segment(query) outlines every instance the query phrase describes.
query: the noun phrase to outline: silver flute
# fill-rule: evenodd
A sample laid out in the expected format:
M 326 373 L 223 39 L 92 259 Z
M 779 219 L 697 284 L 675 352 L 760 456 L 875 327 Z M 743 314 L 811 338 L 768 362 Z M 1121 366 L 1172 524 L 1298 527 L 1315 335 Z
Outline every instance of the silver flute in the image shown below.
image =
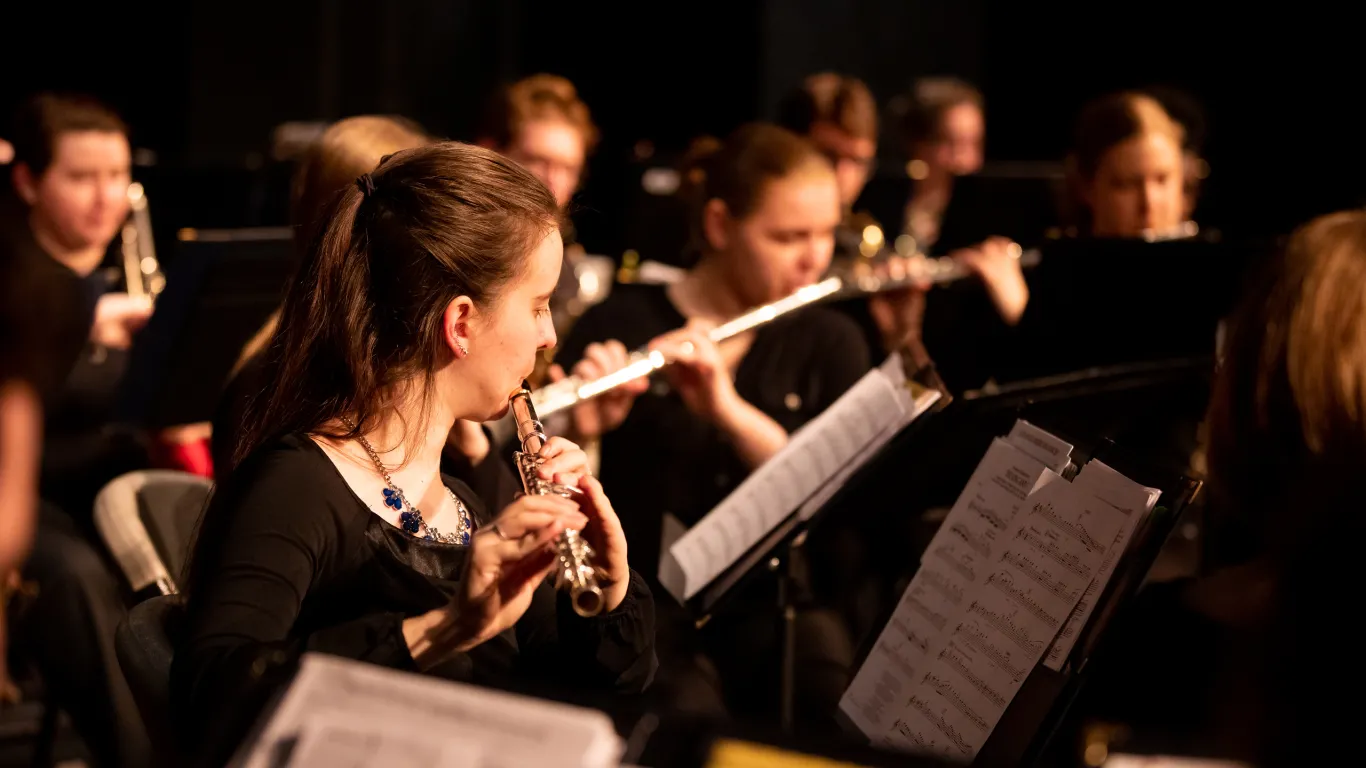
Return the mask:
M 971 275 L 969 268 L 949 257 L 928 258 L 913 257 L 902 259 L 887 259 L 882 270 L 873 267 L 882 260 L 863 260 L 853 267 L 843 269 L 819 282 L 799 289 L 789 296 L 756 308 L 710 330 L 706 336 L 715 344 L 773 321 L 777 318 L 821 301 L 872 295 L 923 284 L 942 285 Z M 536 413 L 548 416 L 603 394 L 627 383 L 650 375 L 670 363 L 661 352 L 644 349 L 630 353 L 626 367 L 591 381 L 572 376 L 543 387 L 530 394 Z M 1022 251 L 1017 246 L 1013 254 L 1024 266 L 1033 266 L 1039 262 L 1039 251 Z
M 532 394 L 527 383 L 523 382 L 522 387 L 510 395 L 510 407 L 516 426 L 521 449 L 513 454 L 526 495 L 556 495 L 565 498 L 574 498 L 583 494 L 580 489 L 541 478 L 538 470 L 543 461 L 540 455 L 547 438 L 532 401 Z M 576 529 L 567 529 L 556 540 L 556 589 L 569 590 L 573 608 L 580 616 L 591 617 L 601 612 L 605 602 L 599 581 L 605 583 L 605 575 L 592 565 L 591 559 L 596 553 Z

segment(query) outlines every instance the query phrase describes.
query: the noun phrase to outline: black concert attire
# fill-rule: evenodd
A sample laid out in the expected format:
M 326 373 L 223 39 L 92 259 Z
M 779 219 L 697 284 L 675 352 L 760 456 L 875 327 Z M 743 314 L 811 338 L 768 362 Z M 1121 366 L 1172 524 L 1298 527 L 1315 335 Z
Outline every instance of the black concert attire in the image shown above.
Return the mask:
M 634 562 L 656 590 L 665 512 L 691 527 L 736 488 L 750 472 L 722 432 L 695 416 L 662 378 L 636 400 L 623 425 L 602 437 L 600 476 L 625 529 Z M 811 307 L 782 317 L 758 329 L 736 373 L 735 387 L 739 395 L 791 433 L 819 415 L 870 369 L 869 354 L 856 327 L 847 318 L 827 308 Z M 776 647 L 770 595 L 747 595 L 737 600 L 755 610 L 735 610 L 712 619 L 701 647 L 682 608 L 670 596 L 660 599 L 662 684 L 680 689 L 671 694 L 677 707 L 715 711 L 717 692 L 697 690 L 696 685 L 703 676 L 694 666 L 702 654 L 719 669 L 729 708 L 736 714 L 773 709 L 764 698 L 777 690 L 777 679 L 765 677 L 777 667 L 771 652 Z M 659 285 L 617 285 L 605 301 L 587 310 L 555 358 L 569 371 L 589 343 L 617 339 L 629 349 L 640 348 L 659 335 L 685 326 L 686 320 Z M 821 628 L 805 636 L 829 633 Z
M 233 457 L 251 400 L 268 385 L 264 353 L 258 353 L 243 363 L 237 372 L 232 375 L 219 398 L 212 420 L 211 449 L 216 483 L 225 484 L 234 466 Z M 483 431 L 490 442 L 490 452 L 477 464 L 451 446 L 443 452 L 441 470 L 468 485 L 479 498 L 495 513 L 503 508 L 521 488 L 519 480 L 496 455 L 493 436 L 486 426 Z
M 93 499 L 103 484 L 124 472 L 146 467 L 146 450 L 127 432 L 119 432 L 111 422 L 127 353 L 95 348 L 88 343 L 97 297 L 115 287 L 107 272 L 99 269 L 84 279 L 51 257 L 36 242 L 26 221 L 27 211 L 15 204 L 0 214 L 0 261 L 4 263 L 7 312 L 22 312 L 24 352 L 33 359 L 28 371 L 45 407 L 37 534 L 22 575 L 38 585 L 38 595 L 24 606 L 11 624 L 16 656 L 34 662 L 52 699 L 68 713 L 98 766 L 142 766 L 150 762 L 150 742 L 115 655 L 114 632 L 127 613 L 127 588 L 93 528 Z
M 377 517 L 353 492 L 322 449 L 308 437 L 294 433 L 257 449 L 233 474 L 206 515 L 189 594 L 187 629 L 173 663 L 172 694 L 186 748 L 220 759 L 235 746 L 305 652 L 322 652 L 400 669 L 416 669 L 401 629 L 403 620 L 449 604 L 460 584 L 468 548 L 416 539 Z M 655 673 L 653 597 L 642 579 L 633 573 L 628 596 L 614 612 L 587 619 L 575 615 L 567 597 L 543 582 L 517 625 L 476 648 L 443 662 L 429 673 L 454 680 L 528 692 L 545 691 L 551 684 L 625 694 L 641 693 Z M 446 476 L 443 482 L 465 502 L 478 526 L 491 522 L 489 508 L 465 484 Z

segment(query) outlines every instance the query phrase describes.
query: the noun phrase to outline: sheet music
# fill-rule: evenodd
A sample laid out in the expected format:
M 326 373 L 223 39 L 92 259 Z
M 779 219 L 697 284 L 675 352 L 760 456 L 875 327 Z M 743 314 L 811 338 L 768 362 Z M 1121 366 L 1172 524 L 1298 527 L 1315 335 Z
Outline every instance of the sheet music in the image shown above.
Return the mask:
M 287 768 L 362 768 L 372 766 L 391 768 L 478 768 L 481 764 L 481 750 L 476 744 L 414 729 L 402 720 L 351 717 L 335 712 L 325 712 L 305 720 L 301 727 L 299 740 L 290 754 Z
M 1004 536 L 1031 492 L 1055 480 L 1066 483 L 1042 462 L 1000 437 L 989 448 L 925 552 L 921 565 L 840 702 L 841 711 L 866 735 L 873 739 L 885 732 L 899 711 L 894 699 L 909 691 L 925 667 L 930 649 L 976 584 L 982 582 Z
M 1093 495 L 1066 482 L 1050 482 L 1031 494 L 1002 541 L 1001 554 L 993 559 L 985 579 L 946 624 L 946 631 L 932 648 L 924 674 L 911 689 L 899 715 L 880 740 L 884 745 L 969 760 L 976 755 L 1029 673 L 1040 660 L 1099 569 L 1124 520 L 1123 514 Z
M 1157 489 L 1144 487 L 1124 476 L 1098 460 L 1092 460 L 1079 473 L 1072 485 L 1091 493 L 1111 505 L 1124 515 L 1124 521 L 1097 574 L 1088 586 L 1050 648 L 1043 663 L 1050 669 L 1060 670 L 1075 644 L 1078 632 L 1083 628 L 1093 612 L 1098 595 L 1105 589 L 1134 532 L 1155 504 L 1161 492 Z
M 402 765 L 406 759 L 426 765 L 496 768 L 519 766 L 578 766 L 582 768 L 605 768 L 618 765 L 624 746 L 607 715 L 594 710 L 481 688 L 331 656 L 311 653 L 304 656 L 299 671 L 257 738 L 245 746 L 231 765 L 258 768 L 278 765 L 281 746 L 298 738 L 307 765 L 337 765 L 327 743 L 313 743 L 349 730 L 346 739 L 360 750 L 384 756 L 379 765 Z M 411 743 L 407 747 L 392 740 L 396 733 Z
M 1024 420 L 1017 420 L 1006 439 L 1017 447 L 1041 461 L 1055 472 L 1062 473 L 1069 463 L 1074 446 Z
M 694 596 L 803 504 L 860 457 L 869 458 L 868 446 L 883 436 L 883 443 L 910 420 L 912 404 L 904 386 L 897 386 L 888 366 L 900 367 L 900 356 L 892 355 L 884 365 L 869 372 L 826 411 L 792 435 L 786 447 L 758 468 L 726 499 L 676 541 L 661 558 L 659 577 L 665 588 L 681 602 Z

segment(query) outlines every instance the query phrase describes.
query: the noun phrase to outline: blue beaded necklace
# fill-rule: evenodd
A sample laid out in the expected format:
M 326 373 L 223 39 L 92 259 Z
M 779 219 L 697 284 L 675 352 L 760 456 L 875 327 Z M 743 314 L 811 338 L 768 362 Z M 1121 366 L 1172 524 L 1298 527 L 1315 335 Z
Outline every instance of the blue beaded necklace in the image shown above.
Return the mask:
M 385 506 L 400 512 L 399 522 L 402 530 L 415 537 L 446 544 L 469 546 L 473 528 L 472 517 L 463 502 L 447 487 L 446 491 L 456 506 L 458 517 L 458 527 L 455 533 L 443 533 L 427 524 L 420 510 L 410 504 L 401 490 L 394 483 L 375 450 L 364 436 L 358 434 L 357 439 L 368 454 L 378 472 L 386 482 L 387 487 L 382 490 L 383 500 Z M 348 419 L 343 421 L 349 428 L 355 429 Z

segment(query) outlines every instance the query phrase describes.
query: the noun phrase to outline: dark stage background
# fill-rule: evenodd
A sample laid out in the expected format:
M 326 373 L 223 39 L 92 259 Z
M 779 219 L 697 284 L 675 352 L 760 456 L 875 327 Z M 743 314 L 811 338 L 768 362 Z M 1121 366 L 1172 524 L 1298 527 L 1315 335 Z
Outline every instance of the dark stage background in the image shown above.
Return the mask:
M 1164 2 L 1074 10 L 981 0 L 752 0 L 735 2 L 573 3 L 520 0 L 413 0 L 404 3 L 240 0 L 233 3 L 108 4 L 94 7 L 31 3 L 3 11 L 10 34 L 0 54 L 0 127 L 20 100 L 37 89 L 89 91 L 115 105 L 133 125 L 136 145 L 155 153 L 155 167 L 143 168 L 158 229 L 283 224 L 283 169 L 269 155 L 272 128 L 287 120 L 327 120 L 365 112 L 402 113 L 447 137 L 470 138 L 484 101 L 497 84 L 541 70 L 567 75 L 578 84 L 605 136 L 581 194 L 583 239 L 597 251 L 619 254 L 623 215 L 640 160 L 661 161 L 701 132 L 721 133 L 748 119 L 769 116 L 779 95 L 807 73 L 833 68 L 866 78 L 884 104 L 920 74 L 956 74 L 979 83 L 987 99 L 989 161 L 1054 161 L 1065 152 L 1075 111 L 1086 99 L 1121 87 L 1163 85 L 1185 90 L 1204 104 L 1211 168 L 1200 218 L 1236 235 L 1280 232 L 1317 213 L 1366 202 L 1366 155 L 1355 118 L 1363 63 L 1346 39 L 1352 25 L 1302 7 L 1234 15 L 1193 3 Z M 883 173 L 900 168 L 895 147 L 887 147 Z

